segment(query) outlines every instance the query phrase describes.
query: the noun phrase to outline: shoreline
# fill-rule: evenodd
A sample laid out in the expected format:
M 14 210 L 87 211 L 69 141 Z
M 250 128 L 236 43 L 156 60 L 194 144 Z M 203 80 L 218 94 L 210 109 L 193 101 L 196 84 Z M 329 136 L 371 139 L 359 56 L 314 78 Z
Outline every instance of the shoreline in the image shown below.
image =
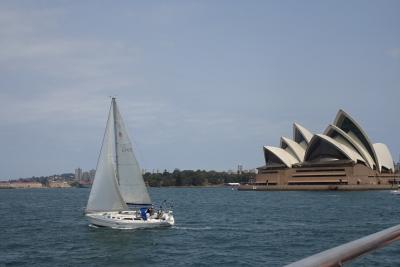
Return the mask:
M 288 185 L 281 186 L 277 185 L 242 185 L 238 187 L 238 191 L 363 191 L 386 190 L 394 190 L 398 188 L 391 185 Z
M 363 191 L 386 190 L 395 190 L 398 188 L 391 185 L 289 185 L 291 186 L 286 185 L 282 186 L 274 185 L 256 185 L 248 184 L 237 186 L 231 186 L 223 184 L 218 185 L 184 186 L 146 186 L 149 188 L 233 188 L 239 191 Z M 30 187 L 28 186 L 25 187 L 21 186 L 0 186 L 0 190 L 9 189 L 18 189 L 22 190 L 31 189 L 69 189 L 76 188 L 80 189 L 84 188 L 89 189 L 92 187 L 83 187 L 66 185 L 62 186 L 47 186 L 43 185 L 41 186 Z
M 64 186 L 56 187 L 49 186 L 31 187 L 21 187 L 7 186 L 1 187 L 0 185 L 0 190 L 5 189 L 22 189 L 20 190 L 29 189 L 61 189 L 80 188 L 78 189 L 87 188 L 92 188 L 90 187 L 68 186 Z M 229 188 L 233 186 L 227 186 L 223 184 L 220 185 L 212 185 L 192 186 L 148 186 L 146 187 L 153 188 L 222 188 L 226 187 Z

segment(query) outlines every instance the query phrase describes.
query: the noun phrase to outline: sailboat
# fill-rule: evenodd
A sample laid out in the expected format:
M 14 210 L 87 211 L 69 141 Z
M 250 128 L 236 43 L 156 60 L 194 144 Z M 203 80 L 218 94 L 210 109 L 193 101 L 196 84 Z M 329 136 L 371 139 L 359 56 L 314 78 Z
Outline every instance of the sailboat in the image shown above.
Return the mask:
M 100 227 L 107 227 L 121 229 L 131 229 L 155 227 L 168 226 L 174 225 L 174 218 L 172 210 L 163 208 L 156 210 L 153 207 L 151 199 L 147 189 L 138 163 L 134 155 L 132 145 L 128 136 L 127 131 L 116 103 L 114 96 L 111 101 L 111 105 L 96 170 L 95 178 L 90 193 L 85 213 L 86 216 L 92 225 Z

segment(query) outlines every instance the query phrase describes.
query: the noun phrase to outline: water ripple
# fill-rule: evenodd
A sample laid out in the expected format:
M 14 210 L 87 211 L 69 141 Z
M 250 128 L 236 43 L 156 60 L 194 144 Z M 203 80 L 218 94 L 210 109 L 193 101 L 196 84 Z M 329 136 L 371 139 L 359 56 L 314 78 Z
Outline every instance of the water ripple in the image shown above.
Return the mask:
M 115 230 L 90 226 L 82 213 L 86 204 L 89 191 L 85 189 L 62 189 L 0 190 L 0 266 L 181 266 L 280 266 L 320 251 L 383 229 L 399 223 L 400 205 L 400 198 L 384 192 L 240 192 L 223 188 L 152 188 L 151 193 L 156 203 L 168 198 L 174 202 L 176 225 L 170 228 L 141 230 Z M 395 244 L 353 262 L 350 266 L 400 266 L 400 244 Z

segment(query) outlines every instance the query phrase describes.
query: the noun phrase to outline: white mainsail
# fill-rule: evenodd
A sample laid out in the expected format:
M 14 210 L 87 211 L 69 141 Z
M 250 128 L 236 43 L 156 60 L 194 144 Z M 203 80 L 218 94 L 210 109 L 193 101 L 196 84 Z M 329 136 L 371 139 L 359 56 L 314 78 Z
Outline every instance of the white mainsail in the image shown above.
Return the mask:
M 113 101 L 113 112 L 115 112 L 115 125 L 116 145 L 117 179 L 122 197 L 127 204 L 138 204 L 151 205 L 151 200 L 142 176 L 140 167 L 134 155 L 132 145 L 122 118 L 115 101 Z
M 115 144 L 114 129 L 114 121 L 113 106 L 111 106 L 100 154 L 97 165 L 95 177 L 86 208 L 86 212 L 107 211 L 116 211 L 127 210 L 128 208 L 122 197 L 117 184 L 114 160 L 114 148 Z

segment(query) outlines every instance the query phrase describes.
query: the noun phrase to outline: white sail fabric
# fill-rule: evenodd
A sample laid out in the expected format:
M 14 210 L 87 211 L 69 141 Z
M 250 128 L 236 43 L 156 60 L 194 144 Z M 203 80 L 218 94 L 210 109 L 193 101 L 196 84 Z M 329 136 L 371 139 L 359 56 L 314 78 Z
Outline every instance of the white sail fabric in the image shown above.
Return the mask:
M 127 210 L 128 208 L 119 191 L 116 178 L 114 159 L 114 148 L 115 144 L 114 129 L 114 121 L 113 108 L 111 107 L 108 119 L 102 146 L 97 166 L 95 177 L 86 208 L 86 212 L 107 211 L 116 211 Z
M 151 204 L 151 200 L 142 176 L 140 167 L 133 153 L 133 149 L 122 118 L 115 102 L 114 103 L 115 107 L 114 107 L 116 123 L 115 121 L 116 131 L 115 131 L 117 143 L 117 156 L 118 176 L 119 188 L 123 199 L 129 204 Z

